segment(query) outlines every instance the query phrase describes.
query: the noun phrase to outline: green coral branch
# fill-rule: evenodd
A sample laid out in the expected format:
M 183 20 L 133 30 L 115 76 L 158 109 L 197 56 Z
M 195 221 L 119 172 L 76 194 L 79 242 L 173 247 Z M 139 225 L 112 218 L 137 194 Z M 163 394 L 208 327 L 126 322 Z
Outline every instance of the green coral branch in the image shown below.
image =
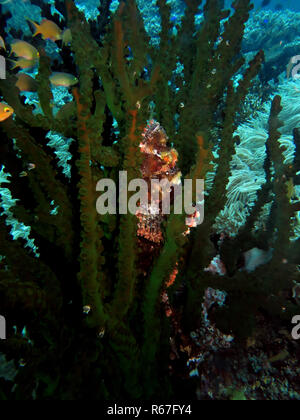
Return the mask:
M 288 195 L 287 176 L 288 169 L 284 162 L 285 160 L 283 152 L 279 140 L 281 136 L 279 129 L 283 124 L 279 119 L 279 115 L 282 109 L 280 96 L 276 96 L 273 101 L 269 121 L 269 138 L 268 142 L 271 158 L 274 165 L 275 177 L 273 184 L 273 191 L 275 195 L 275 214 L 277 229 L 273 258 L 275 265 L 279 265 L 285 258 L 289 259 L 290 243 L 290 238 L 292 237 L 291 214 L 291 203 Z
M 134 299 L 134 294 L 137 278 L 136 266 L 137 252 L 137 238 L 136 234 L 137 226 L 137 220 L 135 216 L 127 214 L 126 216 L 121 216 L 120 224 L 119 241 L 118 274 L 119 272 L 118 280 L 113 301 L 111 305 L 111 311 L 117 319 L 122 319 L 127 313 Z M 122 142 L 125 149 L 124 164 L 124 171 L 127 171 L 128 182 L 139 177 L 140 175 L 138 170 L 140 158 L 139 144 L 140 142 L 140 130 L 138 125 L 139 119 L 138 111 L 134 110 L 129 113 L 128 118 L 128 135 L 124 138 Z
M 100 256 L 103 249 L 99 232 L 97 219 L 95 191 L 90 163 L 91 159 L 91 155 L 89 135 L 87 124 L 89 117 L 86 112 L 86 103 L 76 87 L 73 92 L 77 104 L 78 114 L 78 125 L 79 159 L 77 163 L 80 179 L 78 186 L 80 205 L 80 218 L 82 226 L 81 237 L 80 268 L 78 275 L 79 284 L 80 284 L 83 296 L 83 305 L 91 308 L 91 312 L 86 321 L 90 327 L 96 327 L 100 330 L 104 329 L 107 318 L 105 313 L 100 290 L 102 279 L 102 274 L 100 270 L 102 261 Z
M 123 95 L 123 99 L 127 104 L 128 109 L 133 109 L 137 101 L 134 94 L 134 90 L 131 84 L 127 69 L 127 66 L 125 58 L 125 44 L 123 28 L 122 15 L 124 11 L 125 7 L 125 3 L 121 2 L 117 13 L 114 19 L 113 25 L 114 33 L 113 47 L 112 49 L 113 67 L 115 75 L 117 75 Z
M 36 79 L 38 87 L 38 94 L 40 102 L 41 107 L 46 117 L 51 121 L 53 117 L 52 105 L 53 103 L 53 98 L 50 81 L 49 79 L 52 73 L 51 68 L 51 60 L 42 48 L 39 52 L 40 56 L 39 65 L 39 70 Z
M 186 241 L 183 235 L 186 229 L 184 219 L 172 214 L 168 222 L 166 236 L 166 241 L 160 255 L 153 268 L 150 277 L 148 285 L 146 287 L 144 299 L 142 306 L 144 317 L 144 340 L 142 350 L 143 360 L 145 364 L 145 381 L 151 381 L 152 376 L 151 371 L 158 367 L 154 365 L 159 347 L 159 340 L 161 329 L 160 298 L 163 288 L 178 260 L 180 252 Z
M 133 58 L 129 64 L 129 72 L 130 83 L 133 84 L 136 80 L 140 80 L 140 76 L 147 64 L 147 55 L 148 49 L 144 47 L 150 43 L 150 39 L 145 30 L 144 23 L 137 5 L 135 0 L 126 0 L 124 8 L 124 13 L 122 20 L 125 29 L 124 38 L 128 47 L 132 48 L 131 53 L 133 54 Z

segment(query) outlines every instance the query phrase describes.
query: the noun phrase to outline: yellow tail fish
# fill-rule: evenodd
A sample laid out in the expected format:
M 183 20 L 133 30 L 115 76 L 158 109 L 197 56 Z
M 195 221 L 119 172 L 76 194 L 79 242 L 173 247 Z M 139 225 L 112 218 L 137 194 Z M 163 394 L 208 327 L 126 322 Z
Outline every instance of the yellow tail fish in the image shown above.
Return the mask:
M 51 21 L 46 19 L 42 20 L 41 24 L 37 24 L 37 23 L 28 18 L 26 18 L 35 28 L 35 32 L 33 36 L 38 36 L 36 35 L 41 34 L 42 38 L 45 40 L 50 40 L 54 42 L 55 42 L 62 39 L 62 31 L 55 23 Z

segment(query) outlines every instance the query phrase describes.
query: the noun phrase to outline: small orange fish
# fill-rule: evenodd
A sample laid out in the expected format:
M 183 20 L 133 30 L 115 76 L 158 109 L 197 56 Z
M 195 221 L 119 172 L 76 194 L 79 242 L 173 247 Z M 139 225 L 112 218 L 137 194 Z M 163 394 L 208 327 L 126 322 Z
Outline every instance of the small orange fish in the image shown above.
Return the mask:
M 11 53 L 9 54 L 14 54 L 18 57 L 23 58 L 27 60 L 35 60 L 37 61 L 39 57 L 39 54 L 36 48 L 27 42 L 22 40 L 15 40 L 11 45 Z
M 40 34 L 44 40 L 50 40 L 54 42 L 55 42 L 62 39 L 62 30 L 53 22 L 49 20 L 45 19 L 42 20 L 41 24 L 37 24 L 37 23 L 28 18 L 26 18 L 35 28 L 35 30 L 34 37 Z
M 10 106 L 2 102 L 0 102 L 0 122 L 4 121 L 10 117 L 14 112 L 14 109 Z
M 17 68 L 26 69 L 30 69 L 36 66 L 37 62 L 36 60 L 28 60 L 24 58 L 20 58 L 17 60 L 15 60 L 7 59 L 14 64 L 14 65 L 11 70 L 13 70 Z
M 78 79 L 74 76 L 72 74 L 60 72 L 54 72 L 50 77 L 50 81 L 52 85 L 59 86 L 70 87 L 75 85 L 78 83 Z
M 16 85 L 22 93 L 23 92 L 36 92 L 37 90 L 37 84 L 36 80 L 27 74 L 25 73 L 19 73 L 16 75 L 18 80 L 17 81 Z

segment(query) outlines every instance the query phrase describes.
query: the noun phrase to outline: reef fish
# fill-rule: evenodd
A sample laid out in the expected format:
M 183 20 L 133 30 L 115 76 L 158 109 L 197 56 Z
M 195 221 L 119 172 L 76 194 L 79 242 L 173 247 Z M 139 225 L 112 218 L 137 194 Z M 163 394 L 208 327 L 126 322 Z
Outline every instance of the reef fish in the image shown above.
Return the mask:
M 0 122 L 1 122 L 5 120 L 11 116 L 14 112 L 14 109 L 10 106 L 5 103 L 1 102 L 0 103 Z
M 42 38 L 45 40 L 50 40 L 54 42 L 55 42 L 62 39 L 62 31 L 57 25 L 57 24 L 51 21 L 46 19 L 42 20 L 41 24 L 37 24 L 37 23 L 28 18 L 26 18 L 35 28 L 35 32 L 33 36 L 38 36 L 36 35 L 41 34 Z
M 78 79 L 73 75 L 68 73 L 58 72 L 54 72 L 50 77 L 50 81 L 52 85 L 59 86 L 70 87 L 77 84 L 78 83 Z
M 20 91 L 29 92 L 36 92 L 37 90 L 37 84 L 36 80 L 27 74 L 25 73 L 18 73 L 17 76 L 17 80 L 18 78 L 16 85 L 19 89 Z
M 72 40 L 72 35 L 71 30 L 67 28 L 67 29 L 64 30 L 62 34 L 62 42 L 63 46 L 67 46 L 67 45 L 71 44 Z
M 39 54 L 36 48 L 27 42 L 22 40 L 15 40 L 11 45 L 11 54 L 15 54 L 18 57 L 23 58 L 27 60 L 33 60 L 37 61 L 39 56 Z

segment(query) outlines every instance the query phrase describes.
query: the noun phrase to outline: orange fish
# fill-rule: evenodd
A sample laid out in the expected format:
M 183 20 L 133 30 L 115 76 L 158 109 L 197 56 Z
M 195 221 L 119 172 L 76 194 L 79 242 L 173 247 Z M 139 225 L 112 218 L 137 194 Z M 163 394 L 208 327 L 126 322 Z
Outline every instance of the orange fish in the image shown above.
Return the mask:
M 42 38 L 45 40 L 50 40 L 54 42 L 55 42 L 62 39 L 62 31 L 55 23 L 51 21 L 46 19 L 42 20 L 41 24 L 37 24 L 37 23 L 28 18 L 26 18 L 35 28 L 35 32 L 33 36 L 38 36 L 36 35 L 41 34 Z
M 11 54 L 15 54 L 18 57 L 23 58 L 27 60 L 35 60 L 37 61 L 39 57 L 39 54 L 36 48 L 27 42 L 22 40 L 15 40 L 11 45 Z
M 2 102 L 0 102 L 0 122 L 4 121 L 5 120 L 11 116 L 14 112 L 14 109 L 10 106 Z
M 18 79 L 16 85 L 19 89 L 20 91 L 25 92 L 36 92 L 37 90 L 37 84 L 36 80 L 27 74 L 25 73 L 18 73 L 17 76 Z

